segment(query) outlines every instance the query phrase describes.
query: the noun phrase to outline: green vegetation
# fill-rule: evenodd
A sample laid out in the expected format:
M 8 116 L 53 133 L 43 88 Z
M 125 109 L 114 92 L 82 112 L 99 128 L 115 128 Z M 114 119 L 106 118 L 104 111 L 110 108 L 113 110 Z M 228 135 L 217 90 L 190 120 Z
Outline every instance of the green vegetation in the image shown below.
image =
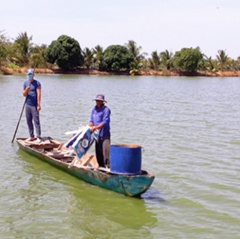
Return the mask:
M 4 71 L 5 68 L 12 69 L 17 69 L 21 67 L 47 68 L 52 69 L 60 69 L 66 71 L 71 71 L 85 69 L 93 69 L 101 71 L 128 72 L 132 75 L 137 75 L 141 74 L 141 70 L 151 70 L 167 72 L 176 72 L 182 74 L 195 74 L 203 72 L 207 72 L 211 73 L 229 71 L 240 71 L 240 57 L 236 60 L 229 58 L 225 50 L 218 50 L 215 60 L 202 53 L 199 47 L 193 48 L 183 48 L 173 54 L 167 50 L 159 53 L 157 50 L 153 51 L 149 58 L 147 53 L 142 53 L 142 47 L 137 45 L 133 40 L 129 40 L 125 45 L 111 45 L 104 49 L 99 44 L 92 49 L 87 47 L 83 51 L 78 41 L 69 36 L 63 35 L 59 36 L 57 40 L 53 40 L 49 46 L 45 45 L 37 45 L 32 42 L 33 36 L 28 36 L 27 32 L 20 33 L 13 41 L 9 40 L 4 31 L 0 31 L 0 71 Z
M 176 70 L 183 72 L 195 72 L 200 68 L 199 65 L 202 60 L 203 60 L 203 56 L 199 48 L 194 48 L 196 49 L 190 48 L 184 48 L 180 51 L 176 52 L 173 59 L 173 65 Z
M 119 45 L 111 45 L 104 51 L 103 58 L 103 70 L 109 71 L 113 71 L 130 70 L 130 65 L 132 61 L 133 63 L 133 57 L 127 47 Z
M 58 67 L 64 70 L 72 70 L 83 64 L 83 58 L 81 49 L 79 43 L 74 39 L 70 37 L 65 35 L 61 35 L 57 40 L 52 42 L 48 48 L 46 50 L 46 58 L 47 62 L 54 64 L 56 63 Z
M 10 51 L 9 47 L 10 49 L 10 42 L 9 40 L 1 30 L 0 32 L 0 66 L 3 65 L 7 64 L 7 60 L 9 56 Z

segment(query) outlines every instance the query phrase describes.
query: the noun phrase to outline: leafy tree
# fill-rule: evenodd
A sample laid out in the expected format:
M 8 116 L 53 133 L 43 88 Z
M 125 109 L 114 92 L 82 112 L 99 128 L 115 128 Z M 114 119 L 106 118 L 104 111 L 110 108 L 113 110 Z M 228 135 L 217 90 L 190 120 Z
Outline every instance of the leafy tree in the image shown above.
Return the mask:
M 107 48 L 104 52 L 103 57 L 103 69 L 106 70 L 113 71 L 128 70 L 130 69 L 130 65 L 133 60 L 133 57 L 126 47 L 121 45 L 112 45 L 108 47 Z
M 59 53 L 60 55 L 61 47 L 62 47 L 59 41 L 55 40 L 51 42 L 51 43 L 46 50 L 46 56 L 47 62 L 52 63 L 50 64 L 54 64 L 57 61 L 58 57 Z
M 181 50 L 176 52 L 174 56 L 173 63 L 175 69 L 178 70 L 182 72 L 196 72 L 198 69 L 199 64 L 202 60 L 203 59 L 203 55 L 198 47 L 196 48 L 182 48 Z
M 85 48 L 83 52 L 84 64 L 87 68 L 88 70 L 93 63 L 94 59 L 94 52 L 89 49 L 90 48 Z
M 9 45 L 10 44 L 8 38 L 6 37 L 4 32 L 2 31 L 0 31 L 0 66 L 4 65 L 6 63 L 7 59 L 7 57 Z
M 226 67 L 229 59 L 228 56 L 224 50 L 220 50 L 219 49 L 218 54 L 216 57 L 218 62 L 220 66 L 221 71 L 223 71 Z
M 36 68 L 43 68 L 47 67 L 46 56 L 46 52 L 47 46 L 45 45 L 37 46 L 37 45 L 33 47 L 31 53 L 29 63 L 31 67 Z
M 46 57 L 48 62 L 52 64 L 56 63 L 57 64 L 59 68 L 66 70 L 71 70 L 83 64 L 83 60 L 82 51 L 79 44 L 75 39 L 70 37 L 66 35 L 61 35 L 59 38 L 51 43 L 46 52 Z

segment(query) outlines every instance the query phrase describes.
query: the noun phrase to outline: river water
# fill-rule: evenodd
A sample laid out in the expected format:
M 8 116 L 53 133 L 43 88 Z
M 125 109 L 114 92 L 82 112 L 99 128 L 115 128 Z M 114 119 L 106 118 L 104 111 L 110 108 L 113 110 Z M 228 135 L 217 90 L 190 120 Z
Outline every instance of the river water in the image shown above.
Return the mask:
M 151 188 L 140 198 L 130 198 L 111 191 L 87 184 L 19 150 L 17 144 L 11 142 L 23 104 L 22 85 L 26 77 L 22 75 L 0 76 L 0 115 L 1 148 L 0 165 L 0 201 L 0 238 L 130 238 L 147 238 L 151 239 L 166 238 L 192 238 L 196 239 L 211 238 L 217 239 L 240 238 L 240 106 L 240 78 L 170 77 L 143 76 L 139 77 L 119 76 L 53 75 L 36 75 L 42 84 L 42 109 L 41 114 L 42 136 L 50 136 L 65 141 L 70 138 L 63 133 L 87 124 L 91 110 L 94 105 L 93 99 L 97 93 L 104 93 L 112 112 L 111 123 L 112 143 L 139 143 L 144 149 L 142 156 L 142 168 L 156 176 Z M 24 114 L 17 130 L 17 137 L 28 137 Z

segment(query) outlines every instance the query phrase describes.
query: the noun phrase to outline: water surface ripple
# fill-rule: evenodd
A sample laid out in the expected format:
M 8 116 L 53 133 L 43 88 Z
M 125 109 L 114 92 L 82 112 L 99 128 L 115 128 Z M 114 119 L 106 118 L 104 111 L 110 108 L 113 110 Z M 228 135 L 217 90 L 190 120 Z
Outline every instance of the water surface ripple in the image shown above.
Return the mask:
M 0 124 L 1 137 L 0 176 L 1 183 L 0 196 L 1 202 L 0 238 L 155 238 L 216 238 L 239 238 L 240 230 L 240 138 L 239 134 L 240 120 L 240 78 L 173 77 L 149 77 L 58 75 L 37 75 L 42 84 L 42 104 L 41 119 L 43 136 L 55 137 L 64 141 L 69 138 L 63 132 L 76 129 L 80 125 L 87 124 L 91 109 L 94 104 L 92 100 L 97 93 L 105 93 L 108 104 L 112 111 L 111 123 L 112 143 L 140 143 L 144 149 L 142 157 L 142 168 L 154 174 L 156 178 L 151 188 L 139 199 L 126 197 L 85 183 L 40 161 L 18 149 L 16 143 L 10 144 L 16 127 L 24 100 L 21 94 L 22 85 L 26 76 L 19 75 L 15 76 L 0 76 L 1 97 L 0 106 L 1 117 Z M 17 137 L 28 137 L 24 114 L 17 133 Z

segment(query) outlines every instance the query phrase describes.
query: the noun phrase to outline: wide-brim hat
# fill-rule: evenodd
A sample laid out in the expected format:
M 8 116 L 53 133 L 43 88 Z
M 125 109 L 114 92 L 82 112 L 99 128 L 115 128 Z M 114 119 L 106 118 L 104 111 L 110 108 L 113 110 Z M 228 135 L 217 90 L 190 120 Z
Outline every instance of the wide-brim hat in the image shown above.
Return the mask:
M 93 100 L 106 102 L 107 103 L 106 99 L 105 101 L 105 96 L 102 94 L 98 94 Z

